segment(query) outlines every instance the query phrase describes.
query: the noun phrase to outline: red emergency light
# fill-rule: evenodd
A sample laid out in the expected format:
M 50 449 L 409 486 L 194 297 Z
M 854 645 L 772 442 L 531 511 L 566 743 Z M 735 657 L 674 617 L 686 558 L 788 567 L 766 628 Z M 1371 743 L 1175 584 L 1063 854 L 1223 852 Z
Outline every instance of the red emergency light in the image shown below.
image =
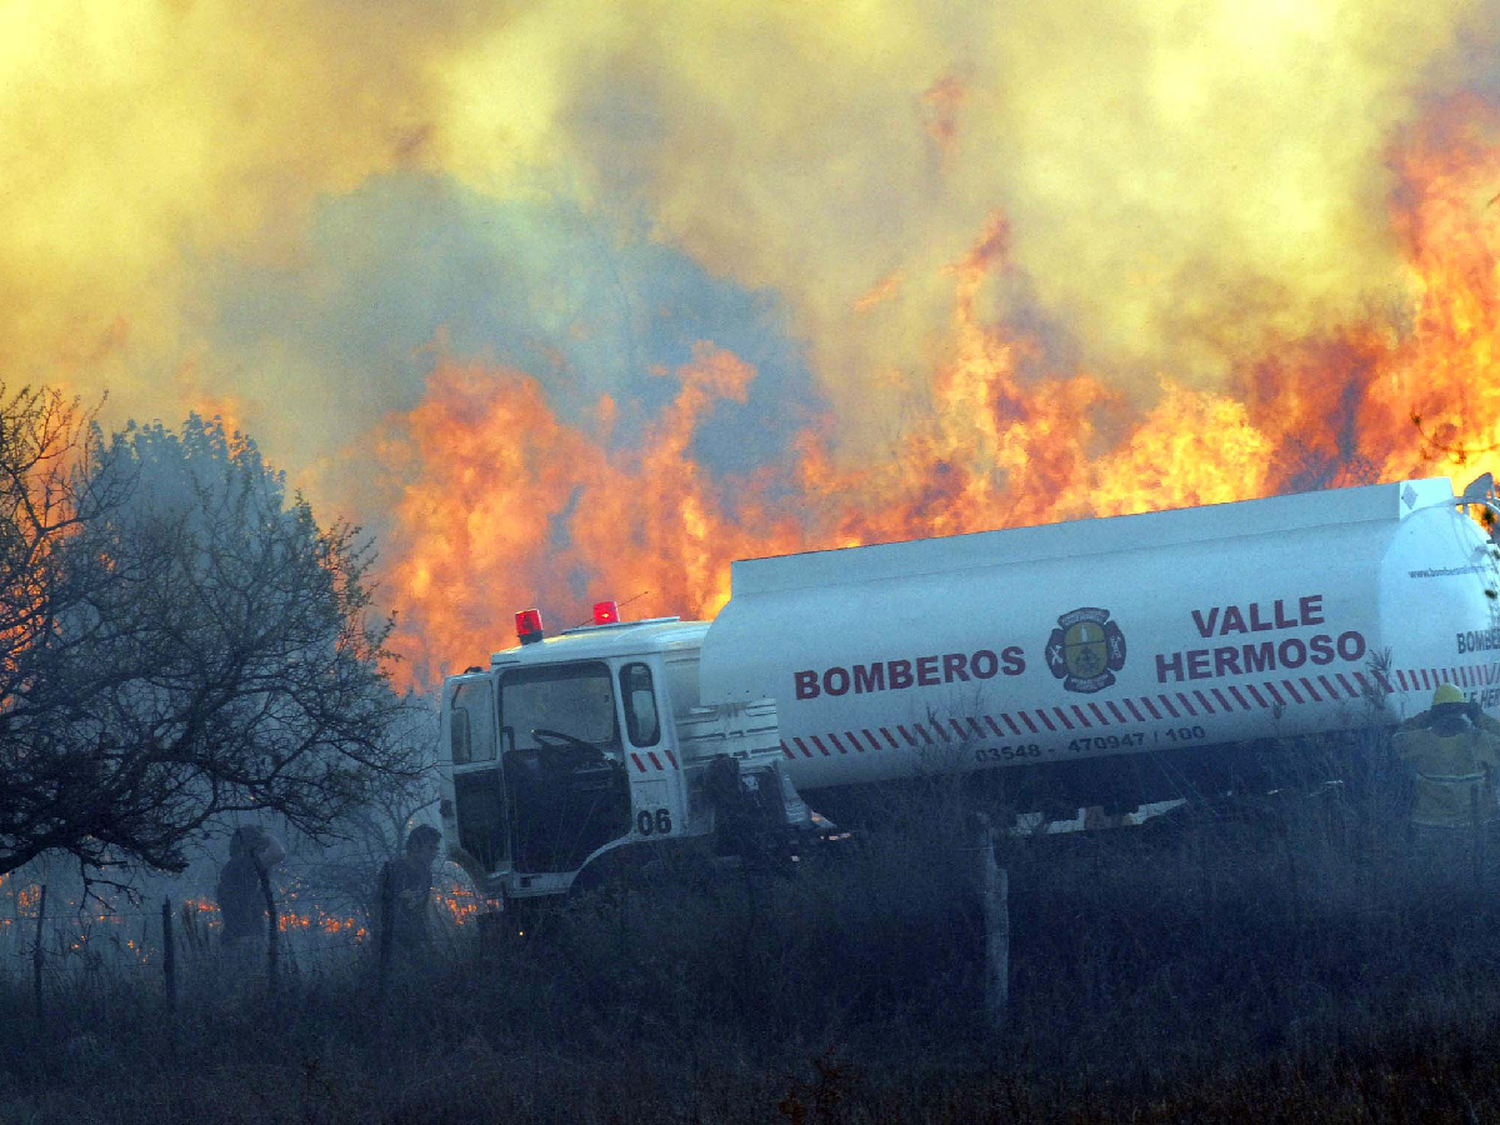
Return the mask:
M 593 609 L 593 624 L 598 625 L 617 624 L 620 620 L 618 606 L 614 600 L 595 602 Z
M 517 636 L 522 645 L 541 641 L 544 636 L 541 616 L 539 610 L 535 608 L 531 608 L 516 613 L 515 617 Z

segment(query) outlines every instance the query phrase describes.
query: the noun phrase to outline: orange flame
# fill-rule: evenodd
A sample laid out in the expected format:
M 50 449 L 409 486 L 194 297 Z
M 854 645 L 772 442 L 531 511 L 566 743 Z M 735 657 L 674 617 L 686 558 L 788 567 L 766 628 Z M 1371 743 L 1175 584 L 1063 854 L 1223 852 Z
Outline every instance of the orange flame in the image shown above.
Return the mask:
M 403 613 L 393 647 L 409 661 L 403 675 L 420 684 L 509 642 L 510 612 L 534 604 L 565 624 L 585 620 L 591 599 L 644 593 L 630 615 L 712 616 L 728 597 L 728 562 L 733 558 L 1234 500 L 1283 492 L 1431 475 L 1470 476 L 1500 467 L 1500 118 L 1477 99 L 1440 105 L 1392 154 L 1391 222 L 1407 257 L 1407 291 L 1361 317 L 1294 339 L 1264 339 L 1234 359 L 1224 387 L 1208 390 L 1164 372 L 1144 406 L 1092 371 L 1033 372 L 1044 352 L 1037 339 L 984 317 L 985 283 L 1007 268 L 1006 223 L 997 216 L 952 266 L 953 312 L 924 413 L 907 423 L 892 450 L 840 450 L 831 418 L 808 424 L 795 437 L 796 461 L 743 477 L 715 476 L 692 458 L 692 437 L 716 402 L 745 402 L 754 369 L 705 342 L 678 372 L 678 394 L 637 449 L 612 446 L 613 401 L 601 399 L 595 432 L 565 424 L 550 410 L 539 383 L 521 373 L 443 362 L 430 375 L 425 402 L 391 421 L 381 460 L 403 482 L 385 572 Z M 893 273 L 860 301 L 873 312 L 900 276 Z M 955 103 L 944 87 L 931 95 L 945 114 Z
M 752 507 L 728 518 L 722 488 L 687 455 L 690 441 L 705 412 L 718 400 L 743 401 L 754 370 L 725 351 L 700 344 L 692 361 L 675 373 L 680 391 L 638 449 L 612 455 L 600 441 L 560 422 L 548 408 L 538 383 L 518 373 L 443 363 L 429 377 L 427 399 L 403 420 L 381 451 L 388 465 L 413 477 L 397 507 L 389 581 L 398 589 L 405 610 L 393 646 L 412 660 L 419 680 L 430 679 L 458 654 L 481 655 L 503 640 L 500 628 L 512 608 L 535 604 L 560 608 L 567 622 L 587 619 L 588 591 L 573 588 L 574 575 L 596 575 L 598 558 L 612 559 L 608 589 L 649 592 L 638 612 L 714 612 L 729 596 L 725 559 L 741 553 L 765 553 L 765 520 Z M 789 523 L 776 529 L 777 542 L 796 542 L 797 529 Z M 606 399 L 598 412 L 607 427 L 612 406 Z

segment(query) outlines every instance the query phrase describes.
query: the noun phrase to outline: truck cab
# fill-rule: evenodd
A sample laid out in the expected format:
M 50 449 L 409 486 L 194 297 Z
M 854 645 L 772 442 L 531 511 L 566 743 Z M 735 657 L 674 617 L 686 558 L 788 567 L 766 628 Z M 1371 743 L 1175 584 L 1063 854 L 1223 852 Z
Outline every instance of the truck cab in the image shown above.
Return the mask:
M 565 893 L 591 864 L 636 846 L 711 837 L 718 851 L 743 850 L 745 831 L 783 831 L 810 822 L 810 814 L 783 773 L 776 710 L 770 699 L 705 707 L 698 697 L 698 663 L 706 623 L 667 618 L 621 623 L 612 603 L 600 603 L 593 623 L 546 638 L 535 610 L 516 615 L 520 645 L 492 655 L 490 666 L 447 677 L 443 688 L 440 738 L 441 814 L 450 854 L 487 894 L 512 900 Z

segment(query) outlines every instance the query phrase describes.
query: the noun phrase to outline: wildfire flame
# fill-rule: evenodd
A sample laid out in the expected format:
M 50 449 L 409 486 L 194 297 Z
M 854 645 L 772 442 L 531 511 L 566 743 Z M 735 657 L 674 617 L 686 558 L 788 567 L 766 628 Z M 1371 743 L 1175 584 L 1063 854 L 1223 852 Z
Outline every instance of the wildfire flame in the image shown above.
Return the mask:
M 629 615 L 711 616 L 725 599 L 731 558 L 1194 504 L 1415 475 L 1467 477 L 1496 466 L 1496 219 L 1500 217 L 1494 0 L 1414 3 L 936 5 L 614 4 L 537 0 L 517 12 L 440 4 L 421 21 L 369 16 L 362 7 L 275 0 L 255 19 L 228 2 L 102 6 L 57 0 L 0 14 L 0 151 L 6 159 L 0 355 L 14 384 L 65 385 L 115 423 L 199 411 L 249 435 L 325 518 L 343 516 L 378 535 L 383 601 L 399 613 L 400 683 L 422 686 L 508 642 L 511 611 L 539 604 L 553 627 L 586 620 L 592 599 L 629 600 Z M 757 470 L 708 446 L 767 396 L 807 416 L 767 419 L 778 449 Z M 663 366 L 655 396 L 638 386 L 652 365 Z
M 827 417 L 805 425 L 796 438 L 797 460 L 741 477 L 711 475 L 691 455 L 695 432 L 718 401 L 743 402 L 756 371 L 724 349 L 701 343 L 692 361 L 674 372 L 677 396 L 638 446 L 621 448 L 611 442 L 612 400 L 600 399 L 593 428 L 565 424 L 551 409 L 539 383 L 521 372 L 443 361 L 432 371 L 422 404 L 389 420 L 381 461 L 404 484 L 387 550 L 387 580 L 403 613 L 395 643 L 414 682 L 427 682 L 508 642 L 509 611 L 535 604 L 567 623 L 584 620 L 591 599 L 644 592 L 631 614 L 711 617 L 728 597 L 728 562 L 734 558 L 1245 499 L 1290 491 L 1448 474 L 1463 484 L 1483 470 L 1500 471 L 1500 120 L 1487 104 L 1469 97 L 1439 105 L 1389 153 L 1397 184 L 1390 201 L 1390 224 L 1404 251 L 1405 299 L 1299 336 L 1260 338 L 1236 356 L 1224 387 L 1203 390 L 1163 371 L 1153 400 L 1140 406 L 1092 371 L 1033 371 L 1042 348 L 1022 327 L 987 318 L 979 295 L 1008 266 L 1007 225 L 998 215 L 976 234 L 970 251 L 945 270 L 953 308 L 925 410 L 908 420 L 890 448 L 861 452 L 838 445 L 839 427 Z M 875 305 L 899 279 L 888 279 L 860 301 Z

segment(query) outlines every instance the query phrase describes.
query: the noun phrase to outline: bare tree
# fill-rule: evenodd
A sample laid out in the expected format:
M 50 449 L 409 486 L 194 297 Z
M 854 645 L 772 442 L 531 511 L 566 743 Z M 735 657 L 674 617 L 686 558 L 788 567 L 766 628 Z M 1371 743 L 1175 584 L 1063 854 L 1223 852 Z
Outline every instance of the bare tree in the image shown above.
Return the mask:
M 316 839 L 389 780 L 411 777 L 410 749 L 387 734 L 408 705 L 391 690 L 382 665 L 391 619 L 374 611 L 368 581 L 372 555 L 354 527 L 320 528 L 302 497 L 287 498 L 282 477 L 266 468 L 252 441 L 226 435 L 221 424 L 190 417 L 179 436 L 156 423 L 106 437 L 95 427 L 85 433 L 78 407 L 50 393 L 23 392 L 0 406 L 0 875 L 49 850 L 70 853 L 88 874 L 131 862 L 176 872 L 186 865 L 184 846 L 215 814 L 246 810 L 277 812 Z

